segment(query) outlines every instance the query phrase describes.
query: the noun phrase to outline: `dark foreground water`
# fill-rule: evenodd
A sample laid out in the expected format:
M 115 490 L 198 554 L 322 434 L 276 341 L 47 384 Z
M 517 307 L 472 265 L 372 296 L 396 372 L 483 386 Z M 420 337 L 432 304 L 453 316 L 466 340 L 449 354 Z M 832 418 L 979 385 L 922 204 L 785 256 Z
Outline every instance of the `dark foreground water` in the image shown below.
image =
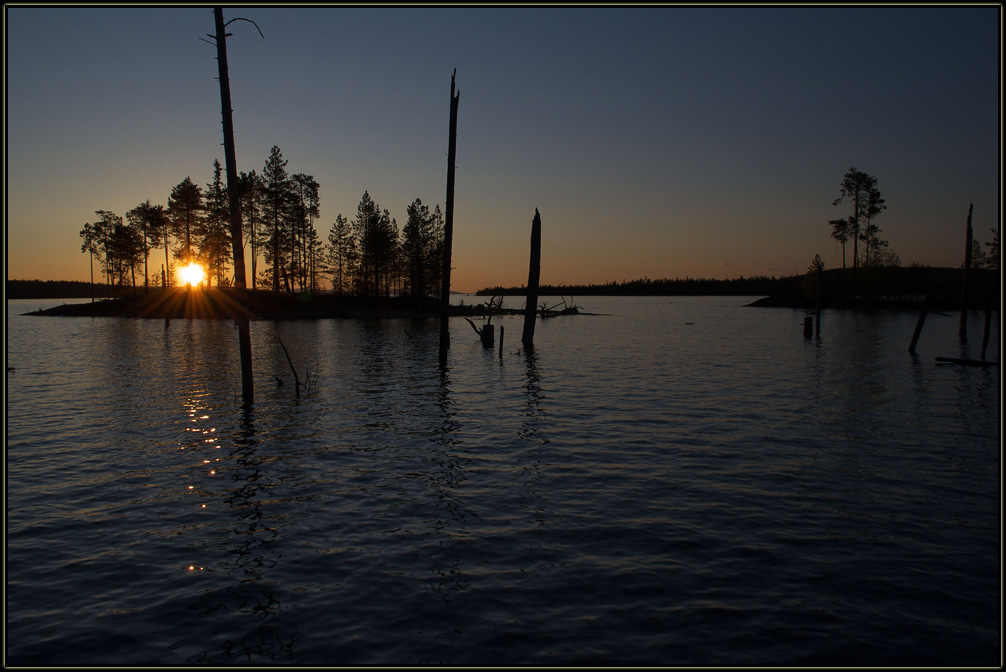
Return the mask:
M 908 354 L 915 313 L 825 312 L 821 338 L 803 339 L 802 311 L 744 308 L 745 298 L 582 298 L 583 308 L 608 315 L 557 318 L 537 325 L 535 354 L 518 351 L 521 321 L 505 317 L 504 357 L 482 349 L 467 322 L 453 320 L 449 370 L 438 371 L 436 321 L 310 321 L 252 324 L 257 397 L 251 411 L 241 411 L 236 331 L 231 323 L 94 318 L 23 317 L 18 314 L 54 302 L 8 301 L 6 398 L 7 440 L 7 665 L 364 664 L 453 664 L 996 665 L 1001 664 L 1000 370 L 935 365 L 934 356 L 980 355 L 982 318 L 974 317 L 967 346 L 957 340 L 957 317 L 929 316 L 915 356 Z M 298 398 L 277 334 L 310 387 Z M 994 324 L 989 358 L 999 359 L 999 326 Z

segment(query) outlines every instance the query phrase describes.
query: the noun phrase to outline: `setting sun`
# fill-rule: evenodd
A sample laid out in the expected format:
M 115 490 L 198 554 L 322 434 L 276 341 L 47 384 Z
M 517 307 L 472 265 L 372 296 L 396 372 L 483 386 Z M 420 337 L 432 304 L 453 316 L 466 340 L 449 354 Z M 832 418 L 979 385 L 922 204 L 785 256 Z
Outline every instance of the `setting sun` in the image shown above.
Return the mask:
M 192 286 L 200 285 L 205 279 L 205 273 L 203 267 L 195 263 L 192 263 L 179 269 L 179 274 L 182 284 Z

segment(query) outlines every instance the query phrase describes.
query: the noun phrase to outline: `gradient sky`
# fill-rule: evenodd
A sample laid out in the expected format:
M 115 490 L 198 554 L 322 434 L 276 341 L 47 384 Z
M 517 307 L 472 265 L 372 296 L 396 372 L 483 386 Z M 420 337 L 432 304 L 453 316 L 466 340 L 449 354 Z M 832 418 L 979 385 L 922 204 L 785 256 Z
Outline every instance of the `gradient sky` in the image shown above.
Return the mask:
M 542 283 L 600 283 L 645 277 L 729 277 L 802 273 L 819 252 L 829 268 L 841 267 L 841 248 L 830 236 L 829 220 L 849 213 L 833 203 L 844 173 L 852 166 L 874 175 L 889 208 L 877 222 L 901 261 L 954 267 L 962 263 L 967 206 L 973 201 L 975 236 L 987 242 L 1001 217 L 1001 7 L 990 5 L 966 8 L 683 8 L 225 8 L 225 18 L 246 17 L 259 24 L 233 23 L 228 48 L 238 168 L 261 170 L 272 145 L 281 147 L 289 171 L 313 175 L 320 187 L 322 239 L 339 213 L 352 218 L 365 190 L 403 226 L 409 202 L 445 205 L 450 77 L 455 68 L 460 92 L 452 288 L 460 291 L 526 283 L 531 219 L 538 207 L 543 221 Z M 8 279 L 86 280 L 90 269 L 78 233 L 99 208 L 124 213 L 145 200 L 166 205 L 171 189 L 187 176 L 204 187 L 223 153 L 215 49 L 199 39 L 214 31 L 211 7 L 145 8 L 6 8 L 6 246 Z

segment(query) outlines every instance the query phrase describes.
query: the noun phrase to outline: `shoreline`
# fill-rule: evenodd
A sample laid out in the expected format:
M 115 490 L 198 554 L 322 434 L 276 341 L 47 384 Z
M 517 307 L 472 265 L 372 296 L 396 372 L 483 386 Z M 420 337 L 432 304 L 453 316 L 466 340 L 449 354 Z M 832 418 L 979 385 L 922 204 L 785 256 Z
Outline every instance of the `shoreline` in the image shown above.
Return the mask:
M 237 319 L 243 312 L 252 321 L 311 319 L 434 319 L 440 317 L 440 300 L 432 297 L 363 297 L 347 295 L 273 292 L 264 290 L 248 290 L 247 310 L 243 308 L 234 289 L 213 287 L 200 289 L 149 290 L 146 294 L 63 305 L 21 313 L 30 316 L 113 317 L 157 319 Z M 923 304 L 922 297 L 900 296 L 896 297 L 845 297 L 822 301 L 821 310 L 919 310 Z M 743 307 L 774 308 L 814 311 L 815 303 L 790 294 L 754 295 Z M 488 302 L 468 305 L 450 305 L 449 316 L 485 317 L 489 313 Z M 931 298 L 928 309 L 951 312 L 960 311 L 960 297 L 939 296 Z M 493 315 L 524 315 L 522 308 L 493 309 Z M 970 310 L 985 310 L 987 306 L 975 304 Z M 567 314 L 587 314 L 574 307 Z M 998 303 L 990 308 L 998 311 Z
M 101 317 L 120 317 L 154 319 L 236 319 L 243 314 L 251 321 L 298 319 L 336 319 L 359 318 L 390 319 L 431 319 L 440 317 L 440 301 L 429 296 L 421 300 L 415 297 L 364 297 L 330 294 L 291 293 L 254 290 L 247 290 L 247 309 L 240 302 L 235 289 L 213 287 L 188 289 L 150 290 L 145 294 L 57 306 L 23 313 L 28 316 Z M 449 315 L 468 316 L 483 316 L 488 311 L 485 304 L 450 306 Z M 493 314 L 524 314 L 523 309 L 493 310 Z

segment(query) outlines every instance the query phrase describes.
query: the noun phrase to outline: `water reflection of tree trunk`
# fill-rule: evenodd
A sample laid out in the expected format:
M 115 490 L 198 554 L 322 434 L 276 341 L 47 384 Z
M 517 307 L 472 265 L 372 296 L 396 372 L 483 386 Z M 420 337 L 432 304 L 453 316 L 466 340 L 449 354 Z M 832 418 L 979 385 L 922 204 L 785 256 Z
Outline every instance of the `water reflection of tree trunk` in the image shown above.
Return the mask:
M 424 583 L 446 603 L 452 602 L 456 593 L 466 590 L 470 584 L 461 567 L 461 562 L 454 548 L 458 540 L 466 535 L 466 520 L 472 514 L 463 506 L 455 492 L 455 488 L 467 480 L 466 468 L 470 465 L 470 459 L 459 450 L 461 443 L 456 435 L 460 427 L 450 395 L 450 381 L 448 371 L 441 369 L 437 400 L 440 422 L 439 426 L 434 428 L 431 440 L 441 448 L 431 456 L 440 468 L 433 468 L 430 475 L 436 490 L 437 503 L 447 514 L 432 522 L 434 530 L 441 535 L 427 571 L 432 575 Z
M 242 411 L 240 426 L 233 439 L 234 447 L 229 453 L 231 469 L 229 474 L 233 487 L 225 491 L 224 502 L 231 508 L 237 521 L 225 552 L 227 556 L 215 566 L 236 582 L 204 593 L 189 609 L 202 617 L 212 616 L 216 632 L 224 631 L 230 634 L 220 646 L 222 650 L 216 653 L 207 650 L 190 658 L 189 662 L 216 662 L 220 654 L 226 657 L 218 662 L 245 658 L 249 664 L 291 659 L 298 632 L 286 633 L 276 626 L 274 619 L 284 609 L 275 581 L 269 581 L 269 570 L 275 568 L 282 554 L 272 546 L 280 534 L 263 510 L 263 504 L 276 484 L 263 467 L 269 461 L 259 453 L 251 406 L 246 404 Z M 258 620 L 242 636 L 236 637 L 246 626 L 243 622 L 231 622 L 241 614 L 247 616 L 254 615 Z M 224 625 L 218 620 L 225 614 L 233 615 Z
M 542 405 L 541 381 L 538 366 L 538 355 L 533 348 L 525 348 L 524 355 L 526 368 L 524 390 L 525 407 L 524 418 L 518 436 L 532 444 L 525 452 L 521 468 L 521 487 L 523 492 L 524 506 L 538 525 L 545 523 L 545 510 L 543 506 L 543 494 L 539 486 L 543 456 L 543 446 L 550 442 L 542 430 L 547 414 Z

